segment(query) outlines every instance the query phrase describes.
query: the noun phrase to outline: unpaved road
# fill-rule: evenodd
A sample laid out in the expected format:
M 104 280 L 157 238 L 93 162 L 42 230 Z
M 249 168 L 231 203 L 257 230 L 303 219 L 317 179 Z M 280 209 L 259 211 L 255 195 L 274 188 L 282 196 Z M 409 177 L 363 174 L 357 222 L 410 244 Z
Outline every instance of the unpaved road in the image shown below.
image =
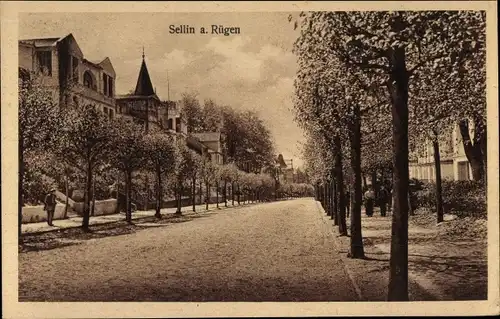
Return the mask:
M 187 222 L 143 225 L 140 231 L 122 235 L 80 241 L 76 244 L 48 250 L 24 252 L 19 255 L 19 301 L 352 301 L 358 299 L 355 290 L 334 247 L 335 239 L 322 222 L 315 203 L 311 198 L 294 200 L 240 207 L 202 214 L 197 218 Z

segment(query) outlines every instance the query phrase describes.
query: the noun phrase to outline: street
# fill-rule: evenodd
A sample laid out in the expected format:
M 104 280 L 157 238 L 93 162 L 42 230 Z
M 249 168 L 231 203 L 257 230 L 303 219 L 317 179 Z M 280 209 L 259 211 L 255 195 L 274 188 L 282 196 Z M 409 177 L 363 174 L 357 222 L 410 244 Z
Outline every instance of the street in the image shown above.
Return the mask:
M 324 225 L 314 199 L 298 199 L 292 200 L 238 207 L 204 213 L 188 222 L 170 223 L 151 223 L 140 226 L 144 229 L 128 234 L 81 241 L 75 244 L 48 250 L 26 252 L 19 255 L 19 301 L 262 301 L 353 301 L 359 299 L 335 248 L 335 237 Z

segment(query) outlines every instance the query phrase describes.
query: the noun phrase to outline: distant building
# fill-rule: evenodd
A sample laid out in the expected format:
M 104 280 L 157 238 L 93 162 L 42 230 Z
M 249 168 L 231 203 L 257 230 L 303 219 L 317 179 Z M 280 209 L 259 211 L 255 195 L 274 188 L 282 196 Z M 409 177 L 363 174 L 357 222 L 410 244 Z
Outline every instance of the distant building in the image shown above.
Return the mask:
M 442 135 L 439 140 L 441 175 L 442 179 L 447 180 L 472 180 L 472 171 L 464 150 L 460 132 L 456 124 L 450 134 Z M 435 181 L 435 169 L 432 143 L 428 142 L 422 150 L 414 152 L 410 155 L 410 163 L 409 170 L 410 178 L 414 178 L 422 180 Z
M 201 143 L 205 145 L 212 161 L 213 162 L 220 165 L 224 163 L 223 155 L 222 150 L 222 134 L 219 132 L 207 132 L 203 133 L 195 133 L 191 135 L 198 139 Z
M 91 104 L 95 106 L 111 118 L 116 115 L 115 84 L 116 74 L 110 59 L 106 57 L 101 62 L 93 62 L 86 59 L 73 35 L 59 37 L 18 40 L 20 76 L 25 76 L 35 73 L 40 82 L 52 92 L 53 99 L 58 102 L 60 106 L 65 107 Z

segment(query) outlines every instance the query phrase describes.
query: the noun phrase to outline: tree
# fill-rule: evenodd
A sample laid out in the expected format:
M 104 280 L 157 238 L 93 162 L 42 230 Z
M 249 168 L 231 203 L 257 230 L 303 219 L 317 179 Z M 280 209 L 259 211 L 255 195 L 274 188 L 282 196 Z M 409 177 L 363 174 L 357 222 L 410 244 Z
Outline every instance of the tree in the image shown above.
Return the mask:
M 195 93 L 185 93 L 182 95 L 181 104 L 182 106 L 181 111 L 183 120 L 187 127 L 188 134 L 202 132 L 203 128 L 202 108 Z
M 338 57 L 341 61 L 359 75 L 371 74 L 380 79 L 380 84 L 386 86 L 392 103 L 393 151 L 393 179 L 394 201 L 393 224 L 391 247 L 391 263 L 388 300 L 408 300 L 408 204 L 407 200 L 408 192 L 408 94 L 411 77 L 420 71 L 422 67 L 429 64 L 457 66 L 461 62 L 456 56 L 463 56 L 474 50 L 465 48 L 464 43 L 468 41 L 483 42 L 485 22 L 484 13 L 468 11 L 457 12 L 451 11 L 438 11 L 432 12 L 416 11 L 379 12 L 316 12 L 306 15 L 302 22 L 303 34 L 329 44 L 324 53 Z M 301 37 L 301 44 L 306 43 L 308 37 Z
M 89 229 L 90 204 L 92 189 L 92 183 L 94 170 L 105 161 L 109 154 L 112 141 L 112 136 L 110 128 L 110 123 L 107 117 L 92 105 L 86 105 L 77 109 L 69 109 L 65 110 L 63 119 L 64 125 L 61 130 L 60 137 L 56 150 L 57 154 L 70 166 L 77 168 L 85 174 L 85 190 L 84 209 L 82 227 L 85 231 Z
M 146 159 L 147 149 L 144 148 L 144 140 L 145 132 L 143 127 L 129 120 L 122 118 L 118 118 L 113 121 L 112 131 L 108 129 L 112 134 L 112 146 L 113 144 L 111 161 L 116 168 L 123 172 L 125 177 L 126 199 L 126 220 L 128 223 L 132 223 L 131 199 L 132 199 L 132 174 L 144 166 Z
M 19 78 L 19 89 L 18 93 L 19 105 L 19 134 L 18 155 L 19 171 L 18 194 L 19 201 L 18 212 L 18 239 L 21 243 L 22 208 L 24 205 L 25 192 L 24 187 L 27 182 L 25 172 L 26 166 L 25 155 L 31 151 L 36 150 L 50 149 L 56 143 L 59 136 L 58 130 L 60 126 L 59 108 L 52 98 L 51 92 L 44 88 L 39 77 L 20 69 L 20 75 L 24 74 L 26 76 Z
M 161 132 L 154 132 L 150 131 L 144 138 L 145 155 L 149 163 L 150 167 L 154 172 L 156 176 L 156 208 L 155 215 L 157 218 L 161 218 L 161 210 L 163 194 L 162 183 L 162 178 L 165 174 L 173 171 L 175 167 L 175 146 L 172 137 L 168 134 Z
M 185 143 L 182 139 L 177 139 L 176 144 L 176 160 L 175 173 L 177 181 L 176 182 L 176 190 L 175 192 L 177 200 L 177 209 L 176 214 L 182 214 L 181 206 L 183 189 L 184 189 L 184 183 L 187 179 L 193 181 L 192 187 L 193 186 L 192 190 L 194 191 L 195 179 L 200 169 L 201 165 L 201 157 L 193 151 L 188 148 Z M 193 198 L 194 200 L 194 193 L 192 193 Z
M 206 190 L 206 194 L 205 199 L 206 207 L 207 211 L 210 203 L 211 191 L 210 193 L 211 185 L 215 182 L 216 182 L 218 178 L 216 168 L 214 164 L 211 160 L 209 155 L 206 155 L 202 160 L 201 174 Z

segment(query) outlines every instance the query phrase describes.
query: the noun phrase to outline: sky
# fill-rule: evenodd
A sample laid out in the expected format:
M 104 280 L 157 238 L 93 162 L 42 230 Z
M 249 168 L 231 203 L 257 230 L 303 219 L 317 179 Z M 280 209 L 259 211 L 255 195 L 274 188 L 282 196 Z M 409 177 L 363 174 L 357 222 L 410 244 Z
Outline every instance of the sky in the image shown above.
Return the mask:
M 285 159 L 293 158 L 294 167 L 302 165 L 300 145 L 304 140 L 303 132 L 293 120 L 293 85 L 297 64 L 291 48 L 299 33 L 288 20 L 289 13 L 270 12 L 262 13 L 231 13 L 22 13 L 19 17 L 19 39 L 62 36 L 72 32 L 86 59 L 98 62 L 109 56 L 116 72 L 116 94 L 125 94 L 134 89 L 142 59 L 143 46 L 150 76 L 160 98 L 166 100 L 170 94 L 170 100 L 179 100 L 183 92 L 196 92 L 201 102 L 209 98 L 222 105 L 228 105 L 236 109 L 256 111 L 265 122 L 273 135 L 277 153 L 282 153 Z M 227 36 L 212 34 L 200 34 L 199 29 L 204 26 L 209 31 L 211 25 L 222 25 L 226 27 L 240 27 L 240 33 Z M 196 34 L 170 34 L 170 25 L 195 27 Z

